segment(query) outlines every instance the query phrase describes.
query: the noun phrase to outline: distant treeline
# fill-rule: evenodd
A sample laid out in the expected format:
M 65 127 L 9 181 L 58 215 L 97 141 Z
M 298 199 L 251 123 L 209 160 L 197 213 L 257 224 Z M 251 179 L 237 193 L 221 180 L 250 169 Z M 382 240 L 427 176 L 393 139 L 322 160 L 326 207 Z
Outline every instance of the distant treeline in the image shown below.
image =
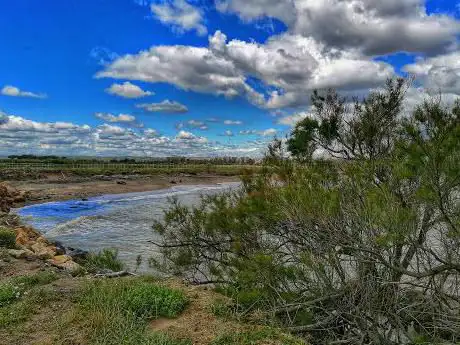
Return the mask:
M 80 158 L 50 155 L 42 156 L 28 154 L 26 155 L 12 155 L 8 156 L 8 159 L 0 160 L 4 162 L 16 161 L 27 162 L 41 162 L 59 164 L 86 163 L 99 163 L 103 162 L 108 163 L 119 163 L 128 164 L 147 163 L 186 164 L 214 164 L 218 165 L 229 164 L 253 165 L 259 162 L 255 159 L 246 157 L 224 157 L 202 158 L 178 157 L 152 158 Z

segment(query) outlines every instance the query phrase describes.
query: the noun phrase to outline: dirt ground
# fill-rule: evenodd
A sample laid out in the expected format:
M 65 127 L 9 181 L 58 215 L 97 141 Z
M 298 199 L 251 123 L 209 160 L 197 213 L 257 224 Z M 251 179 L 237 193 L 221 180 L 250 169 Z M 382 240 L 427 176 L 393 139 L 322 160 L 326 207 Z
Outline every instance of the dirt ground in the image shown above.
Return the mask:
M 180 185 L 211 184 L 226 182 L 236 182 L 240 179 L 236 176 L 223 176 L 203 174 L 197 175 L 190 175 L 186 174 L 145 176 L 141 175 L 119 176 L 96 176 L 89 178 L 66 177 L 65 175 L 55 175 L 49 174 L 44 178 L 37 180 L 13 181 L 5 181 L 10 185 L 19 190 L 29 192 L 29 196 L 26 205 L 52 201 L 75 199 L 82 199 L 90 197 L 108 194 L 120 194 L 124 193 L 149 191 L 168 188 L 173 186 Z M 17 208 L 24 205 L 16 205 Z

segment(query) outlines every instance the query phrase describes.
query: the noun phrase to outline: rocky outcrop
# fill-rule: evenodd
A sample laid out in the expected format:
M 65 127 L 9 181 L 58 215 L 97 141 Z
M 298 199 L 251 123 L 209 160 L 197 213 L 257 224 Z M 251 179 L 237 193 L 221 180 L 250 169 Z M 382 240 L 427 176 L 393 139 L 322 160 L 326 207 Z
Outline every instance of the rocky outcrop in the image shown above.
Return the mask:
M 9 255 L 17 259 L 38 260 L 46 260 L 47 263 L 53 266 L 73 274 L 81 271 L 81 266 L 77 263 L 76 263 L 71 255 L 76 250 L 69 251 L 70 255 L 66 255 L 66 249 L 61 244 L 50 242 L 37 231 L 31 227 L 27 226 L 20 226 L 15 229 L 16 237 L 16 245 L 17 249 L 12 249 L 8 250 Z M 78 253 L 86 253 L 82 251 L 78 251 Z
M 66 255 L 66 248 L 59 243 L 53 243 L 49 241 L 37 231 L 31 227 L 21 225 L 14 229 L 16 237 L 15 239 L 16 245 L 16 249 L 8 249 L 9 255 L 17 259 L 23 259 L 32 260 L 36 259 L 45 260 L 51 265 L 71 273 L 79 272 L 81 269 L 80 265 L 74 261 L 72 254 L 79 258 L 88 253 L 76 250 L 68 250 L 70 255 Z M 27 200 L 28 194 L 17 190 L 5 183 L 0 183 L 0 218 L 9 217 L 10 210 L 18 203 L 22 203 Z M 8 227 L 12 229 L 12 223 L 5 222 Z M 18 221 L 13 224 L 18 226 Z
M 20 191 L 5 183 L 0 183 L 0 213 L 9 213 L 11 208 L 18 204 L 23 203 L 28 199 L 29 193 L 24 191 Z

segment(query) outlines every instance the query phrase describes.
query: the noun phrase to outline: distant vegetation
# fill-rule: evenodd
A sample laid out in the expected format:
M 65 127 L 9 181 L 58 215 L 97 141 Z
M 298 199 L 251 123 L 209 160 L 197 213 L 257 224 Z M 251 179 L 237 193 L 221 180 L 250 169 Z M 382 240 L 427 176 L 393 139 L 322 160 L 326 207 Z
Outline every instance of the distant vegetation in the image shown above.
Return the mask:
M 350 105 L 333 90 L 313 93 L 314 116 L 298 123 L 286 144 L 279 139 L 270 145 L 264 167 L 256 175 L 244 177 L 243 190 L 204 198 L 201 205 L 188 208 L 175 201 L 162 222 L 153 225 L 164 241 L 157 243 L 165 258 L 153 263 L 157 268 L 183 276 L 199 285 L 211 283 L 234 300 L 231 309 L 244 318 L 255 314 L 270 324 L 281 325 L 293 333 L 303 336 L 314 344 L 459 344 L 460 337 L 460 101 L 448 109 L 438 100 L 427 100 L 409 114 L 403 109 L 406 87 L 404 79 L 387 82 L 386 88 Z
M 9 180 L 29 178 L 29 179 L 40 178 L 40 174 L 47 173 L 62 173 L 80 176 L 111 175 L 151 175 L 181 173 L 192 174 L 203 174 L 201 173 L 235 176 L 243 174 L 245 170 L 258 171 L 260 162 L 250 158 L 224 157 L 207 159 L 178 157 L 142 159 L 126 158 L 72 158 L 49 156 L 22 155 L 20 156 L 11 156 L 7 159 L 0 159 L 0 178 Z

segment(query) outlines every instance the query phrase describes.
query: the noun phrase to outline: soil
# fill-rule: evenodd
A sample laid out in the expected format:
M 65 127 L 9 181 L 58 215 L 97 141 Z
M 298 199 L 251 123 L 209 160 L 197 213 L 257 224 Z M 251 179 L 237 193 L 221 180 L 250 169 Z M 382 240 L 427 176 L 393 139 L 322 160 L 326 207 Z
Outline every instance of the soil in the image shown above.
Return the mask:
M 240 179 L 236 176 L 225 176 L 206 174 L 191 175 L 187 174 L 163 175 L 150 175 L 152 176 L 138 175 L 108 176 L 101 175 L 90 177 L 66 176 L 64 175 L 48 174 L 37 180 L 5 181 L 10 185 L 19 190 L 27 192 L 28 196 L 27 201 L 23 203 L 14 205 L 15 207 L 46 202 L 76 199 L 81 199 L 108 194 L 117 194 L 149 191 L 168 188 L 173 186 L 180 185 L 213 184 L 225 182 L 236 182 Z

